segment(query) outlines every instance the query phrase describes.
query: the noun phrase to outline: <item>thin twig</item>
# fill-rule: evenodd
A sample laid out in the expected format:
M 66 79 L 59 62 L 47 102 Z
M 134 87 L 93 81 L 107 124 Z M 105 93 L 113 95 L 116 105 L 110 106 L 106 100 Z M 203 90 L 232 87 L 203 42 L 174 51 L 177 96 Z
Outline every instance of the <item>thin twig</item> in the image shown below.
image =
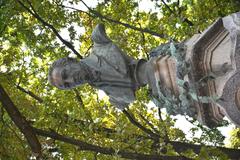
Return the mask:
M 166 7 L 173 15 L 178 17 L 179 15 L 174 12 L 167 3 L 163 0 L 160 1 L 166 6 Z M 188 18 L 184 18 L 183 21 L 184 22 L 186 22 L 189 26 L 193 26 L 194 25 L 193 22 L 191 22 Z
M 30 5 L 31 9 L 30 9 L 23 4 L 24 3 L 19 0 L 15 0 L 26 10 L 34 17 L 39 21 L 45 26 L 49 28 L 58 38 L 62 43 L 66 46 L 76 55 L 81 59 L 82 59 L 82 56 L 78 53 L 80 52 L 76 51 L 73 45 L 62 37 L 54 26 L 44 20 L 40 16 L 35 10 L 29 1 L 28 2 Z
M 152 130 L 155 130 L 153 131 L 157 134 L 159 134 L 159 132 L 149 120 L 145 118 L 142 114 L 138 113 L 139 116 L 144 120 L 146 124 L 150 126 Z
M 76 98 L 80 107 L 84 107 L 84 104 L 80 94 L 78 90 L 76 88 L 72 90 L 75 92 Z
M 88 14 L 93 17 L 95 16 L 113 23 L 118 24 L 131 29 L 142 32 L 150 34 L 161 38 L 165 38 L 166 36 L 163 34 L 158 33 L 153 31 L 146 28 L 142 29 L 126 23 L 124 23 L 120 21 L 115 20 L 103 15 L 100 13 L 90 8 L 85 2 L 81 0 L 82 3 L 88 8 L 89 12 L 91 12 L 93 15 Z M 82 10 L 72 7 L 70 8 L 75 10 L 80 11 L 82 12 Z M 71 7 L 67 7 L 69 8 Z
M 86 52 L 83 54 L 87 56 L 89 55 L 89 51 L 93 46 L 93 44 L 91 44 L 88 48 Z
M 165 142 L 169 142 L 170 140 L 168 134 L 167 127 L 164 121 L 163 120 L 162 116 L 161 115 L 161 110 L 159 106 L 158 108 L 159 122 L 159 123 L 163 125 L 164 138 Z
M 127 117 L 131 123 L 137 127 L 150 136 L 155 139 L 159 139 L 160 137 L 158 134 L 154 133 L 153 132 L 142 125 L 135 119 L 133 115 L 129 113 L 125 108 L 123 111 L 123 112 Z
M 145 54 L 147 57 L 148 60 L 150 58 L 148 52 L 146 51 L 146 47 L 145 46 L 146 40 L 144 32 L 141 32 L 142 38 L 142 43 L 143 49 L 145 53 Z M 142 28 L 141 23 L 138 23 L 140 27 L 141 28 Z
M 19 85 L 16 85 L 16 88 L 23 92 L 27 94 L 36 100 L 40 103 L 43 103 L 43 99 L 38 96 L 32 92 L 23 88 Z
M 93 17 L 93 15 L 91 15 L 91 13 L 78 9 L 75 8 L 70 6 L 62 5 L 63 4 L 59 5 L 57 5 L 63 8 L 65 8 L 75 10 L 82 13 L 86 14 L 90 17 Z

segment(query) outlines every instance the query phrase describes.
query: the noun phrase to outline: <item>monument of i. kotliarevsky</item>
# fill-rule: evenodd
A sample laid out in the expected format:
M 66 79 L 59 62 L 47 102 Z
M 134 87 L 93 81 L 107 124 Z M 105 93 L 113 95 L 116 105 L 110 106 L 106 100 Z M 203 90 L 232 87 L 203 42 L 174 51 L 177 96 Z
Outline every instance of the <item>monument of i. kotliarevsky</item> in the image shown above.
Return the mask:
M 194 35 L 191 39 L 181 43 L 177 43 L 171 42 L 160 46 L 152 50 L 150 54 L 151 58 L 148 60 L 141 59 L 137 60 L 128 56 L 111 41 L 106 34 L 104 26 L 101 24 L 97 25 L 92 34 L 93 48 L 89 56 L 79 61 L 72 58 L 63 58 L 54 62 L 49 71 L 49 80 L 51 84 L 61 89 L 70 89 L 82 84 L 87 83 L 96 88 L 103 90 L 109 97 L 112 104 L 122 110 L 135 100 L 135 91 L 143 86 L 148 85 L 151 91 L 151 96 L 157 106 L 166 108 L 168 113 L 173 115 L 180 114 L 185 114 L 198 119 L 201 123 L 210 127 L 217 126 L 226 115 L 235 125 L 240 126 L 240 12 L 239 12 L 217 20 L 207 29 L 203 33 Z

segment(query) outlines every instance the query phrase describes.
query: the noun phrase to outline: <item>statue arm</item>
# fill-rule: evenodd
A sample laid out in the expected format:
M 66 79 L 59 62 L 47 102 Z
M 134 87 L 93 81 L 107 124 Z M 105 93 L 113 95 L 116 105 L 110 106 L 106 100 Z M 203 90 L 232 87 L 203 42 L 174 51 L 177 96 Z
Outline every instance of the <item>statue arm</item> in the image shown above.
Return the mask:
M 95 28 L 92 33 L 91 38 L 94 43 L 95 45 L 95 43 L 100 44 L 104 44 L 112 42 L 107 35 L 105 30 L 105 26 L 102 24 L 98 24 Z

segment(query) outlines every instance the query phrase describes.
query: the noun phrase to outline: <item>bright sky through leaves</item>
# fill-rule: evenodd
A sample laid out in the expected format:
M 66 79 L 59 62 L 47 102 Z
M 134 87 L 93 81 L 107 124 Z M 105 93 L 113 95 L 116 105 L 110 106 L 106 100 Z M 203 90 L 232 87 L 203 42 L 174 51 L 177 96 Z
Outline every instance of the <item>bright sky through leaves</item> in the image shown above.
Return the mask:
M 208 152 L 200 149 L 207 144 L 212 144 L 223 147 L 224 151 L 229 151 L 224 145 L 221 133 L 216 130 L 204 128 L 202 136 L 189 141 L 185 139 L 192 136 L 184 133 L 193 127 L 192 131 L 197 137 L 201 134 L 196 130 L 198 126 L 185 122 L 181 116 L 175 123 L 173 116 L 169 117 L 163 109 L 159 117 L 158 110 L 150 100 L 148 88 L 144 87 L 136 92 L 137 98 L 128 111 L 123 113 L 110 104 L 105 95 L 88 85 L 80 86 L 74 90 L 65 91 L 57 89 L 48 83 L 47 76 L 50 64 L 57 59 L 71 55 L 76 57 L 78 51 L 83 58 L 88 54 L 92 44 L 90 37 L 93 28 L 99 23 L 105 23 L 108 34 L 120 48 L 130 56 L 136 58 L 147 58 L 151 49 L 168 41 L 170 37 L 177 41 L 182 41 L 205 29 L 220 16 L 225 16 L 238 11 L 240 6 L 238 0 L 203 0 L 181 0 L 179 4 L 177 0 L 163 0 L 159 1 L 143 0 L 82 0 L 96 12 L 89 12 L 80 0 L 56 0 L 47 1 L 33 0 L 0 0 L 0 123 L 0 159 L 30 159 L 34 153 L 42 153 L 44 159 L 87 159 L 110 160 L 122 157 L 136 159 L 150 159 L 154 157 L 177 160 L 184 158 L 183 154 L 189 158 L 208 159 Z M 235 129 L 231 141 L 231 147 L 240 147 L 239 131 Z M 75 7 L 84 11 L 65 8 L 62 4 Z M 224 156 L 211 150 L 211 154 L 217 154 L 222 160 Z M 195 148 L 194 153 L 182 153 Z M 70 41 L 74 48 L 63 40 L 64 39 Z M 227 129 L 223 129 L 222 133 L 226 134 Z M 237 154 L 236 149 L 230 152 Z M 23 130 L 27 126 L 31 129 Z M 38 144 L 35 149 L 33 144 Z M 182 128 L 184 132 L 176 127 Z M 201 146 L 194 145 L 201 143 Z M 162 145 L 168 143 L 169 145 Z

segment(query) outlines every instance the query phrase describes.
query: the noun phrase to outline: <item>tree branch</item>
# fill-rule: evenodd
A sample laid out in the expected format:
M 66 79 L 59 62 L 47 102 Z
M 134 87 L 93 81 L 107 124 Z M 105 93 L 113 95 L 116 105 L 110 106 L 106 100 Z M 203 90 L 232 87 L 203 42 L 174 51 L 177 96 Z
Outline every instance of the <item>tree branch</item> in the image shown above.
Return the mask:
M 30 9 L 24 5 L 24 3 L 19 0 L 15 0 L 26 10 L 34 17 L 45 26 L 49 28 L 58 38 L 61 42 L 65 45 L 76 55 L 81 59 L 82 59 L 82 56 L 78 53 L 80 52 L 76 51 L 74 47 L 71 43 L 64 39 L 62 37 L 58 32 L 56 28 L 52 25 L 44 20 L 40 16 L 35 10 L 31 3 L 28 0 L 29 6 L 30 4 L 31 9 Z
M 113 154 L 117 154 L 123 157 L 123 158 L 136 159 L 166 159 L 170 160 L 189 159 L 181 156 L 167 156 L 153 155 L 149 155 L 138 153 L 134 153 L 121 150 L 118 152 L 111 148 L 100 147 L 95 145 L 89 144 L 85 142 L 71 138 L 72 137 L 63 136 L 55 132 L 50 132 L 35 128 L 31 127 L 15 106 L 7 94 L 4 90 L 0 84 L 0 100 L 11 118 L 24 135 L 28 141 L 34 153 L 41 153 L 41 147 L 35 134 L 42 135 L 40 136 L 50 137 L 56 140 L 58 140 L 71 144 L 78 146 L 82 150 L 98 152 L 104 154 L 112 155 Z M 172 145 L 175 150 L 176 151 L 180 153 L 187 150 L 191 149 L 196 153 L 200 153 L 200 151 L 203 146 L 204 145 L 196 145 L 182 142 L 178 142 L 170 141 L 168 143 Z M 236 159 L 240 157 L 240 150 L 235 149 L 231 149 L 222 147 L 204 146 L 208 149 L 217 149 L 221 151 L 229 156 L 229 158 Z M 134 118 L 130 117 L 131 121 L 135 120 Z M 124 111 L 126 112 L 128 116 L 130 115 L 131 116 L 128 112 Z M 138 126 L 138 122 L 132 122 L 137 124 Z M 149 134 L 153 134 L 151 132 L 151 130 Z M 142 128 L 140 129 L 144 129 L 144 127 Z M 159 137 L 154 137 L 157 138 Z
M 145 53 L 145 56 L 146 54 L 148 61 L 150 58 L 145 46 L 146 40 L 145 35 L 142 31 L 141 33 L 142 37 L 142 43 L 143 49 Z M 138 22 L 140 28 L 142 28 L 141 24 L 142 23 Z M 137 18 L 138 20 L 138 15 Z
M 41 129 L 35 128 L 32 129 L 37 133 L 35 134 L 37 134 L 41 136 L 47 137 L 67 143 L 77 146 L 81 149 L 80 150 L 90 151 L 97 152 L 103 154 L 110 155 L 114 155 L 116 154 L 122 157 L 123 158 L 133 159 L 144 160 L 148 159 L 155 160 L 189 160 L 191 159 L 181 156 L 168 156 L 154 155 L 150 155 L 139 153 L 134 153 L 122 150 L 121 150 L 117 152 L 113 149 L 112 148 L 102 147 L 95 145 L 90 144 L 82 141 L 81 140 L 77 140 L 71 137 L 61 135 L 55 132 L 51 131 L 46 131 Z
M 82 11 L 84 10 L 77 9 L 73 7 L 64 5 L 60 4 L 62 5 L 57 5 L 63 8 L 71 9 L 82 13 L 86 14 L 90 17 L 94 17 L 95 16 L 91 15 L 91 13 L 86 12 L 88 11 Z
M 167 37 L 163 34 L 158 33 L 153 31 L 146 28 L 142 29 L 144 28 L 139 28 L 129 24 L 121 22 L 122 21 L 118 21 L 110 18 L 92 9 L 88 6 L 87 6 L 85 2 L 81 0 L 82 3 L 88 8 L 89 12 L 93 14 L 94 15 L 88 14 L 88 15 L 92 17 L 98 17 L 102 19 L 106 20 L 112 23 L 118 24 L 131 29 L 142 32 L 147 33 L 161 38 L 165 38 Z M 82 10 L 78 9 L 73 7 L 63 6 L 64 7 L 78 11 L 83 12 Z
M 36 134 L 41 135 L 39 136 L 47 137 L 67 143 L 78 146 L 81 150 L 92 151 L 110 155 L 115 154 L 119 155 L 123 158 L 134 159 L 142 160 L 149 159 L 155 159 L 159 160 L 163 159 L 165 160 L 169 160 L 174 159 L 172 160 L 190 159 L 182 156 L 169 156 L 153 155 L 149 155 L 138 153 L 134 153 L 122 150 L 116 153 L 112 148 L 101 147 L 99 146 L 90 144 L 67 136 L 61 135 L 53 131 L 48 131 L 36 128 L 33 128 Z M 208 149 L 217 149 L 228 155 L 229 158 L 237 160 L 240 156 L 240 150 L 236 149 L 232 149 L 221 147 L 205 146 L 201 145 L 197 145 L 180 142 L 171 142 L 171 143 L 176 151 L 181 152 L 192 149 L 195 153 L 200 153 L 200 151 L 202 147 L 206 147 Z
M 222 152 L 228 156 L 228 158 L 231 158 L 233 160 L 239 160 L 240 154 L 240 150 L 238 149 L 234 149 L 222 147 L 211 146 L 199 145 L 187 143 L 182 142 L 170 141 L 169 143 L 171 144 L 176 152 L 180 153 L 184 151 L 192 149 L 195 153 L 199 154 L 201 150 L 202 147 L 206 147 L 207 150 L 216 149 L 217 149 L 221 152 Z
M 89 125 L 93 124 L 92 123 L 94 124 L 93 127 L 93 131 L 97 133 L 98 132 L 105 132 L 105 134 L 109 134 L 118 133 L 114 130 L 106 127 L 97 126 L 96 128 L 95 125 L 95 123 L 91 122 L 78 119 L 70 117 L 69 115 L 65 114 L 64 115 L 65 123 L 70 122 L 68 121 L 72 122 L 71 121 L 78 125 L 79 126 L 87 127 L 88 129 Z M 61 116 L 54 114 L 51 115 L 55 118 L 61 118 Z
M 74 118 L 69 117 L 66 113 L 64 116 L 65 121 L 64 121 L 65 123 L 72 122 L 78 126 L 83 126 L 83 129 L 85 128 L 89 128 L 89 125 L 92 125 L 92 131 L 96 134 L 104 134 L 105 138 L 110 138 L 108 139 L 116 140 L 116 134 L 119 133 L 115 130 L 111 128 L 100 126 L 97 124 L 93 122 L 86 121 Z M 146 136 L 137 134 L 132 134 L 131 137 L 132 139 L 133 137 L 139 141 L 145 140 L 148 139 L 154 140 Z M 121 140 L 121 142 L 128 143 L 130 139 L 128 138 L 130 137 L 126 137 Z M 59 115 L 57 115 L 53 114 L 53 115 L 55 118 L 59 118 Z M 80 127 L 81 128 L 82 130 L 82 127 Z M 61 120 L 61 117 L 60 118 Z
M 157 134 L 159 134 L 159 132 L 151 122 L 142 115 L 143 114 L 138 113 L 138 114 L 141 118 L 142 119 L 143 119 L 146 124 L 151 127 L 152 130 Z
M 26 151 L 27 149 L 25 146 L 25 141 L 22 139 L 21 132 L 19 136 L 18 134 L 15 129 L 16 128 L 12 128 L 7 122 L 4 122 L 4 125 L 6 125 L 6 127 L 10 128 L 8 129 L 12 131 L 14 135 L 20 142 L 22 149 Z
M 165 122 L 164 122 L 162 117 L 161 114 L 161 109 L 159 106 L 158 108 L 159 122 L 160 123 L 164 124 L 163 125 L 163 132 L 165 141 L 168 141 L 166 142 L 170 141 L 168 134 L 167 129 Z
M 32 92 L 23 88 L 19 85 L 16 85 L 16 88 L 23 92 L 27 94 L 36 100 L 40 103 L 43 103 L 43 99 L 38 96 Z
M 178 17 L 178 15 L 170 8 L 168 4 L 165 4 L 167 3 L 163 0 L 161 0 L 161 1 L 171 13 Z M 183 22 L 186 22 L 189 26 L 193 26 L 194 25 L 193 22 L 192 22 L 187 18 L 185 18 L 184 17 Z
M 138 122 L 137 121 L 134 117 L 134 116 L 130 114 L 127 110 L 123 110 L 123 112 L 127 117 L 131 123 L 140 129 L 144 132 L 149 135 L 153 138 L 155 139 L 159 139 L 160 137 L 158 134 L 154 133 L 150 130 L 146 128 Z
M 84 104 L 80 94 L 76 88 L 72 90 L 74 91 L 76 96 L 76 100 L 78 101 L 80 107 L 84 107 Z
M 27 121 L 21 114 L 8 95 L 0 83 L 0 100 L 2 104 L 2 105 L 5 109 L 12 120 L 15 124 L 20 130 L 24 135 L 27 140 L 28 143 L 32 150 L 37 156 L 41 156 L 41 146 L 32 128 Z
M 165 142 L 173 146 L 173 148 L 176 152 L 180 153 L 185 151 L 191 149 L 196 153 L 200 153 L 201 149 L 203 146 L 203 145 L 198 145 L 186 143 L 184 142 L 170 141 L 168 137 L 164 137 Z M 150 130 L 146 128 L 143 126 L 132 117 L 132 115 L 125 110 L 123 110 L 124 113 L 128 118 L 132 124 L 133 124 L 142 130 L 146 133 L 150 135 L 152 139 L 158 140 L 156 139 L 161 137 L 160 136 L 154 133 Z M 208 149 L 217 149 L 221 151 L 225 154 L 230 158 L 236 159 L 240 157 L 240 150 L 236 149 L 225 148 L 223 147 L 208 146 L 204 146 L 205 147 Z

